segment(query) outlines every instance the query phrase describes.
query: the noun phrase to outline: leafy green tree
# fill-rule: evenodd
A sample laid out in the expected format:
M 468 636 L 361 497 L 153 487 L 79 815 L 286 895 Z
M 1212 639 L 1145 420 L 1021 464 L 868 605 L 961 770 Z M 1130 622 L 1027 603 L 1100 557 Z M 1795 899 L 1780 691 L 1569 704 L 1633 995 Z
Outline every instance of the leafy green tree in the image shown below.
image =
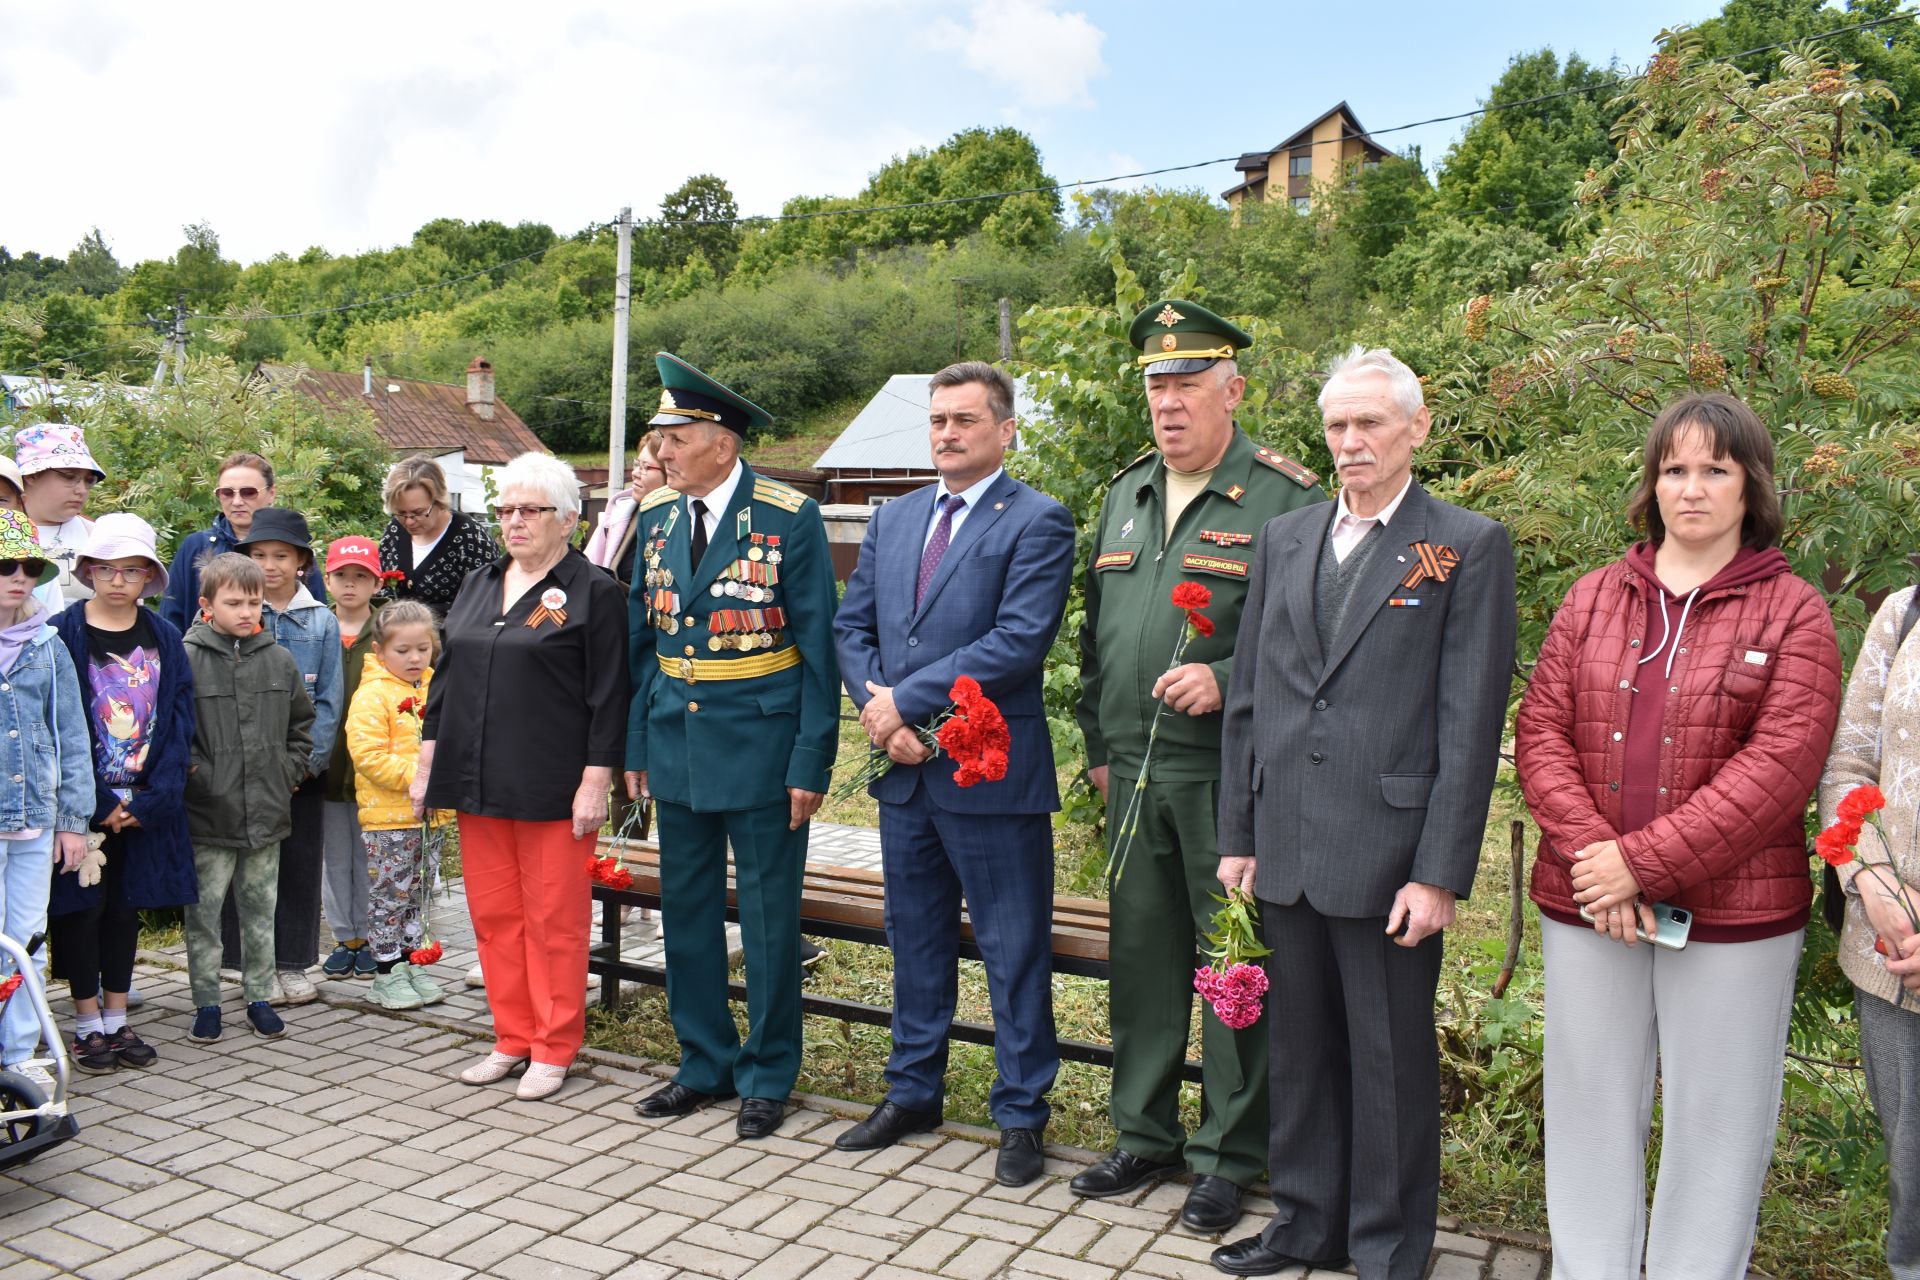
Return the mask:
M 1885 81 L 1895 96 L 1867 108 L 1874 118 L 1891 129 L 1897 141 L 1910 150 L 1920 144 L 1920 119 L 1900 106 L 1920 100 L 1920 29 L 1902 0 L 1845 0 L 1837 7 L 1828 0 L 1728 0 L 1720 14 L 1697 25 L 1700 53 L 1707 57 L 1726 57 L 1752 49 L 1824 35 L 1821 44 L 1834 63 L 1853 63 L 1862 77 Z M 1780 73 L 1777 50 L 1737 58 L 1734 65 L 1764 81 Z M 1866 29 L 1827 35 L 1840 29 L 1877 22 Z
M 133 510 L 155 526 L 164 548 L 184 534 L 209 523 L 218 512 L 210 472 L 222 456 L 239 449 L 257 451 L 274 460 L 280 504 L 302 511 L 313 525 L 316 539 L 377 530 L 383 520 L 379 486 L 392 456 L 376 435 L 370 409 L 330 410 L 290 385 L 257 379 L 225 357 L 190 358 L 182 384 L 165 383 L 158 391 L 106 384 L 96 398 L 66 406 L 66 417 L 84 427 L 91 452 L 108 474 L 90 497 L 90 511 Z
M 1890 104 L 1890 90 L 1838 66 L 1821 45 L 1775 55 L 1776 71 L 1760 82 L 1724 62 L 1705 61 L 1698 36 L 1672 36 L 1622 104 L 1619 158 L 1578 185 L 1577 198 L 1599 226 L 1591 242 L 1561 253 L 1533 286 L 1468 302 L 1461 313 L 1472 356 L 1433 379 L 1440 492 L 1506 520 L 1514 538 L 1521 588 L 1523 654 L 1531 653 L 1562 594 L 1576 575 L 1617 555 L 1632 537 L 1623 515 L 1647 425 L 1666 403 L 1695 390 L 1728 390 L 1749 403 L 1774 432 L 1787 521 L 1784 548 L 1801 576 L 1827 584 L 1849 653 L 1867 619 L 1860 595 L 1907 583 L 1920 452 L 1909 417 L 1920 386 L 1920 189 L 1893 204 L 1872 199 L 1869 178 L 1896 143 L 1874 117 Z
M 717 279 L 729 275 L 739 254 L 741 233 L 738 225 L 730 221 L 739 217 L 737 202 L 724 180 L 710 173 L 693 176 L 660 201 L 661 225 L 646 228 L 654 242 L 654 265 L 668 271 L 679 271 L 697 254 L 703 257 Z M 705 223 L 709 225 L 672 225 L 678 223 Z
M 121 293 L 121 310 L 130 317 L 171 314 L 177 297 L 183 297 L 189 312 L 216 313 L 231 302 L 241 275 L 240 265 L 222 257 L 217 233 L 205 222 L 184 227 L 185 241 L 170 260 L 149 260 L 135 265 Z
M 96 225 L 70 253 L 61 278 L 64 285 L 92 297 L 103 297 L 117 290 L 127 274 L 106 243 L 100 230 Z
M 1595 67 L 1573 54 L 1562 65 L 1552 50 L 1515 56 L 1485 101 L 1486 113 L 1476 118 L 1443 159 L 1438 187 L 1437 212 L 1456 217 L 1482 215 L 1503 225 L 1533 230 L 1557 245 L 1562 241 L 1562 225 L 1572 211 L 1571 192 L 1586 169 L 1609 162 L 1615 153 L 1608 132 L 1618 108 L 1610 106 L 1619 78 L 1615 69 Z M 1556 94 L 1564 95 L 1539 103 L 1530 100 Z

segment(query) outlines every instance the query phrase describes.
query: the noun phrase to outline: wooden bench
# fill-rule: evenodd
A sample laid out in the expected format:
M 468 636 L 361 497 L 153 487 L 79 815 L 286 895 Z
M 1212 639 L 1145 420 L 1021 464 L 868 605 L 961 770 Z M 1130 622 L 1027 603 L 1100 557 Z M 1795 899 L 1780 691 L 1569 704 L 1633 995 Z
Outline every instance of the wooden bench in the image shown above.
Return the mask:
M 592 892 L 600 910 L 600 940 L 590 950 L 589 971 L 601 977 L 601 1005 L 610 1008 L 618 1003 L 623 980 L 664 987 L 666 977 L 663 967 L 633 963 L 622 957 L 622 906 L 660 907 L 659 850 L 654 843 L 629 841 L 620 849 L 603 840 L 600 856 L 619 856 L 634 879 L 631 888 L 619 889 L 596 883 Z M 809 862 L 804 871 L 800 923 L 805 934 L 886 947 L 882 876 L 878 871 Z M 1109 919 L 1106 901 L 1059 896 L 1053 901 L 1052 972 L 1105 979 L 1109 976 Z M 891 1008 L 802 992 L 803 1012 L 868 1025 L 891 1026 Z M 1114 1055 L 1110 1046 L 1063 1038 L 1059 1040 L 1061 1059 L 1111 1067 Z M 955 1020 L 948 1030 L 949 1039 L 992 1046 L 995 1034 L 991 1025 Z M 959 954 L 966 959 L 981 959 L 969 918 L 963 908 Z M 729 869 L 725 919 L 738 923 L 736 885 Z M 730 982 L 731 999 L 745 1001 L 745 984 Z M 1199 1063 L 1187 1062 L 1186 1078 L 1199 1081 Z

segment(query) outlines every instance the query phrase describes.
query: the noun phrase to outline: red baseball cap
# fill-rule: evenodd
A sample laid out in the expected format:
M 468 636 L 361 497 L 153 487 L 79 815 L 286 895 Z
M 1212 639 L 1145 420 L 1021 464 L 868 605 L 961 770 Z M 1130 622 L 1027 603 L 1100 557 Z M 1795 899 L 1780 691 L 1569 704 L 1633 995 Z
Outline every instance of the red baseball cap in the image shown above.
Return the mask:
M 344 566 L 359 566 L 379 578 L 382 568 L 378 547 L 370 538 L 356 536 L 338 538 L 328 545 L 324 571 L 331 573 Z

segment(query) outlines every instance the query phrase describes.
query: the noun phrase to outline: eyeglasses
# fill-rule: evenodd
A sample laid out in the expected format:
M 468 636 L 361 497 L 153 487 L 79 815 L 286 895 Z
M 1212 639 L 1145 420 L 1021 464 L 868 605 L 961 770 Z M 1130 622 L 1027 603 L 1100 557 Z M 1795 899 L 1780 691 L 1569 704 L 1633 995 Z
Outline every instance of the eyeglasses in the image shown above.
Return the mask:
M 94 564 L 91 570 L 91 575 L 94 580 L 115 583 L 126 581 L 140 582 L 150 575 L 151 571 L 146 565 L 127 567 Z
M 404 523 L 409 523 L 426 520 L 434 514 L 438 504 L 434 504 L 425 509 L 408 511 L 404 510 L 394 512 L 395 518 Z
M 516 516 L 525 521 L 530 521 L 536 516 L 542 513 L 554 513 L 558 510 L 557 506 L 513 505 L 497 505 L 492 507 L 492 511 L 497 521 L 504 524 L 510 519 Z
M 46 571 L 49 561 L 38 558 L 0 558 L 0 577 L 6 577 L 23 572 L 29 576 L 37 578 Z
M 216 497 L 222 501 L 230 501 L 237 497 L 243 500 L 252 501 L 261 495 L 262 490 L 251 485 L 237 488 L 223 487 L 215 489 Z

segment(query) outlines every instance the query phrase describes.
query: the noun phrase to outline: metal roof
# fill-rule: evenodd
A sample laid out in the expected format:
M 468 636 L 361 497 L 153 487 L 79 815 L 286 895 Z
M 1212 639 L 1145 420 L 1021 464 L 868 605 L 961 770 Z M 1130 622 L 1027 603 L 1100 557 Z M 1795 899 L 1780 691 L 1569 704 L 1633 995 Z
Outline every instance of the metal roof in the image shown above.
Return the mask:
M 928 436 L 929 385 L 931 374 L 894 374 L 814 463 L 815 470 L 912 470 L 934 475 Z M 1040 408 L 1028 393 L 1024 378 L 1016 378 L 1015 416 L 1019 422 L 1030 422 L 1041 416 Z

